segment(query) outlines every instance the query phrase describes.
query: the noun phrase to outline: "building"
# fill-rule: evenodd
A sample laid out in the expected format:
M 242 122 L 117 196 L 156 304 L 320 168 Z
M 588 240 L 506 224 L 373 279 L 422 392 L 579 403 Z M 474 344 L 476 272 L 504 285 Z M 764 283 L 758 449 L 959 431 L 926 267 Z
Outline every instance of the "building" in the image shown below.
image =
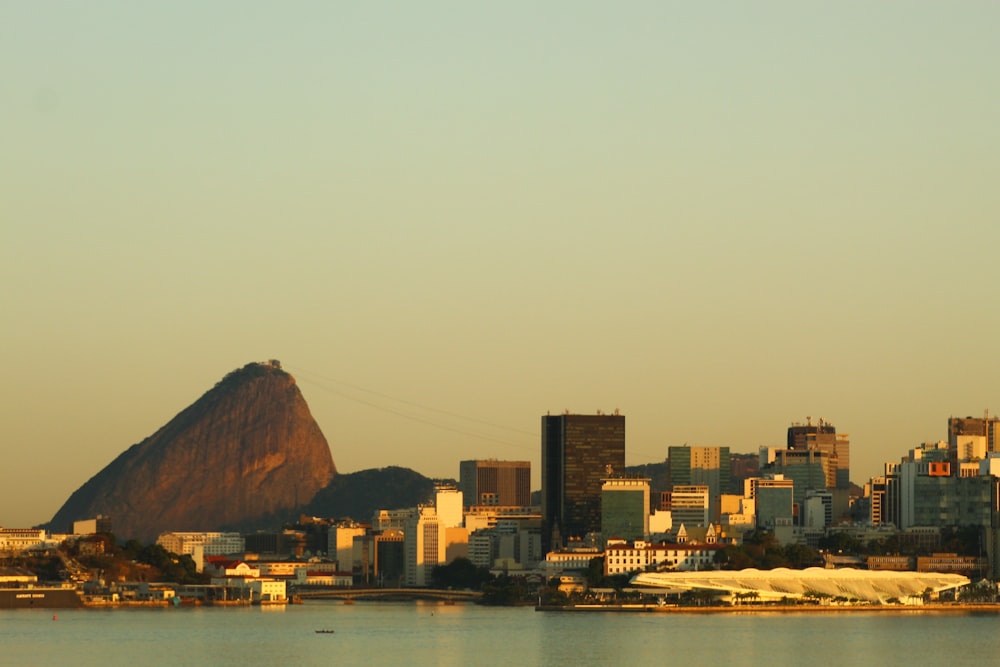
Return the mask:
M 406 586 L 415 587 L 430 586 L 433 567 L 444 564 L 446 560 L 446 548 L 444 530 L 433 507 L 420 507 L 407 522 L 404 531 L 404 580 Z
M 988 452 L 1000 452 L 1000 418 L 996 417 L 990 418 L 988 412 L 981 418 L 974 418 L 970 416 L 964 418 L 948 417 L 948 442 L 950 447 L 957 444 L 960 439 L 970 437 L 982 438 Z
M 869 520 L 871 524 L 877 526 L 882 524 L 888 522 L 886 502 L 887 485 L 885 476 L 879 476 L 871 479 L 866 486 L 866 495 L 869 499 Z
M 605 563 L 604 572 L 606 576 L 637 573 L 650 570 L 663 571 L 671 570 L 678 571 L 713 570 L 715 554 L 724 547 L 716 543 L 650 543 L 639 540 L 630 542 L 616 540 L 608 543 L 605 553 Z
M 732 471 L 730 449 L 726 446 L 698 446 L 692 447 L 685 445 L 668 447 L 668 462 L 669 483 L 671 487 L 698 485 L 706 486 L 709 492 L 710 520 L 718 520 L 717 512 L 720 496 L 731 493 L 730 482 Z
M 203 556 L 220 556 L 243 553 L 245 549 L 245 542 L 242 536 L 238 533 L 208 532 L 169 532 L 160 534 L 156 543 L 168 551 L 180 555 L 195 555 L 198 549 Z
M 98 533 L 112 533 L 113 530 L 111 518 L 103 515 L 98 514 L 96 518 L 92 519 L 76 521 L 73 524 L 73 535 L 90 535 Z
M 677 530 L 682 526 L 689 528 L 709 526 L 710 520 L 709 508 L 710 504 L 708 487 L 703 485 L 675 485 L 673 491 L 670 492 L 670 507 L 673 530 Z
M 542 416 L 541 420 L 542 510 L 545 527 L 543 531 L 543 548 L 547 551 L 559 546 L 570 537 L 582 537 L 601 530 L 601 489 L 603 480 L 625 469 L 625 416 L 616 414 Z
M 343 572 L 352 572 L 354 568 L 354 538 L 366 534 L 367 527 L 361 524 L 350 522 L 344 522 L 329 528 L 328 533 L 328 543 L 327 552 L 330 558 L 336 560 L 339 570 Z
M 535 568 L 544 558 L 541 548 L 541 533 L 540 520 L 536 519 L 528 521 L 517 519 L 510 520 L 500 519 L 493 527 L 478 529 L 469 535 L 468 557 L 476 566 L 492 568 L 523 570 Z
M 435 492 L 435 507 L 438 519 L 443 528 L 454 528 L 463 526 L 463 493 L 453 486 L 437 486 Z
M 868 603 L 883 604 L 896 600 L 918 605 L 926 593 L 936 594 L 966 586 L 971 582 L 967 577 L 952 573 L 897 572 L 888 570 L 870 571 L 850 568 L 834 569 L 812 567 L 802 570 L 778 569 L 701 572 L 641 573 L 632 578 L 631 583 L 638 587 L 660 587 L 674 591 L 678 589 L 708 591 L 724 598 L 730 598 L 738 593 L 752 593 L 755 600 L 763 602 L 779 602 L 785 599 L 796 600 L 814 598 L 818 594 L 833 598 L 839 596 Z
M 46 538 L 46 531 L 41 529 L 4 528 L 0 528 L 0 552 L 16 552 L 44 545 Z
M 768 478 L 757 478 L 746 481 L 746 495 L 753 500 L 756 512 L 756 528 L 773 530 L 776 526 L 786 524 L 794 518 L 794 482 L 779 475 L 775 475 Z
M 418 511 L 414 508 L 404 508 L 406 509 L 384 510 L 379 510 L 373 515 L 372 524 L 372 528 L 373 532 L 382 532 L 388 530 L 403 530 L 408 522 Z
M 502 461 L 490 459 L 460 461 L 459 489 L 467 506 L 529 506 L 531 502 L 531 470 L 529 461 Z
M 799 451 L 824 451 L 831 463 L 832 469 L 827 485 L 828 489 L 848 489 L 850 485 L 850 443 L 848 434 L 838 434 L 835 427 L 821 417 L 818 424 L 814 425 L 811 417 L 807 417 L 807 424 L 794 423 L 789 427 L 787 436 L 788 450 Z
M 388 529 L 374 537 L 374 561 L 372 573 L 375 581 L 382 586 L 401 586 L 405 567 L 405 538 L 402 530 Z
M 544 571 L 546 579 L 556 576 L 560 576 L 567 572 L 588 570 L 593 559 L 603 557 L 603 551 L 595 547 L 580 546 L 578 547 L 548 551 L 545 556 L 544 562 L 540 564 Z
M 776 475 L 781 475 L 794 482 L 794 503 L 800 507 L 807 490 L 823 491 L 835 488 L 837 476 L 836 463 L 828 452 L 820 450 L 784 450 L 780 449 L 775 451 L 775 461 L 765 470 Z
M 806 492 L 802 507 L 801 525 L 805 528 L 821 531 L 833 524 L 833 507 L 834 503 L 833 492 L 829 491 L 811 491 Z
M 650 482 L 649 478 L 612 478 L 603 481 L 601 492 L 601 533 L 605 540 L 615 537 L 629 541 L 645 539 L 649 534 Z

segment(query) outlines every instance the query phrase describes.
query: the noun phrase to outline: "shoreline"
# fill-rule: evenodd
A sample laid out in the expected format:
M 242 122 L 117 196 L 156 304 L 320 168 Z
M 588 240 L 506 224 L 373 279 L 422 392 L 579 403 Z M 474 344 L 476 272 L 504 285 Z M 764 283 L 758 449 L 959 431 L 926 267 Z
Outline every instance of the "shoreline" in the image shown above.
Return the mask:
M 919 605 L 752 605 L 728 606 L 677 606 L 648 604 L 586 605 L 555 606 L 547 605 L 535 605 L 535 612 L 606 613 L 651 613 L 684 614 L 733 614 L 862 613 L 918 614 L 927 613 L 968 613 L 972 612 L 1000 614 L 1000 603 L 980 603 L 966 604 L 930 603 Z

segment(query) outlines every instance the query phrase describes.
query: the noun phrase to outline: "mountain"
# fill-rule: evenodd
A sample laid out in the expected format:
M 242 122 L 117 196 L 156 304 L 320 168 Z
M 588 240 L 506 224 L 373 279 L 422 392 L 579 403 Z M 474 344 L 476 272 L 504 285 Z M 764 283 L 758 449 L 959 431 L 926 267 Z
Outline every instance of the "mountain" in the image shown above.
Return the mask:
M 382 509 L 397 509 L 415 507 L 420 504 L 433 503 L 435 494 L 435 481 L 407 468 L 397 467 L 388 467 L 379 469 L 371 469 L 345 474 L 339 474 L 328 486 L 317 493 L 305 512 L 312 516 L 340 518 L 350 518 L 362 522 L 370 521 L 375 511 Z
M 277 360 L 264 363 L 251 363 L 226 375 L 219 383 L 148 438 L 129 448 L 70 496 L 48 525 L 56 532 L 70 530 L 73 521 L 92 518 L 100 514 L 111 517 L 113 530 L 118 538 L 151 541 L 164 531 L 205 531 L 241 528 L 294 515 L 335 478 L 336 470 L 327 441 L 313 417 L 293 377 L 282 370 Z

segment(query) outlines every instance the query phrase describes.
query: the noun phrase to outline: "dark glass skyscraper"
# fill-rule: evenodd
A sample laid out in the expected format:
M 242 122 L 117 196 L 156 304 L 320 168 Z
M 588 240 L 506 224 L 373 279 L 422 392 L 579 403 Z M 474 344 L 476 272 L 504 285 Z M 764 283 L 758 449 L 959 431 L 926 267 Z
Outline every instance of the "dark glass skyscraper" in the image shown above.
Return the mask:
M 542 512 L 545 523 L 543 530 L 543 549 L 547 551 L 561 546 L 561 542 L 570 537 L 583 537 L 588 533 L 601 531 L 601 481 L 625 470 L 625 416 L 617 414 L 542 416 Z

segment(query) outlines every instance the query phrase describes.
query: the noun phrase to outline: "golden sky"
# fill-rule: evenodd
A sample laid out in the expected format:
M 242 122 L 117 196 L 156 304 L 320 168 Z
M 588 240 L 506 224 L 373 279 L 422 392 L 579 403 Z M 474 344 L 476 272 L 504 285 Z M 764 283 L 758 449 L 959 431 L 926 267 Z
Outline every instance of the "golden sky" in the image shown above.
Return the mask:
M 275 357 L 295 374 L 342 472 L 400 464 L 432 476 L 457 477 L 459 459 L 531 459 L 538 482 L 540 414 L 620 409 L 626 415 L 628 463 L 662 461 L 670 444 L 728 445 L 737 453 L 783 443 L 788 423 L 823 416 L 852 437 L 852 479 L 861 483 L 920 442 L 944 439 L 947 417 L 1000 409 L 997 385 L 1000 177 L 1000 4 L 993 2 L 733 2 L 273 3 L 7 3 L 0 7 L 0 308 L 6 363 L 0 396 L 4 481 L 0 486 L 0 526 L 45 522 L 73 491 L 130 445 L 148 436 L 234 368 Z

